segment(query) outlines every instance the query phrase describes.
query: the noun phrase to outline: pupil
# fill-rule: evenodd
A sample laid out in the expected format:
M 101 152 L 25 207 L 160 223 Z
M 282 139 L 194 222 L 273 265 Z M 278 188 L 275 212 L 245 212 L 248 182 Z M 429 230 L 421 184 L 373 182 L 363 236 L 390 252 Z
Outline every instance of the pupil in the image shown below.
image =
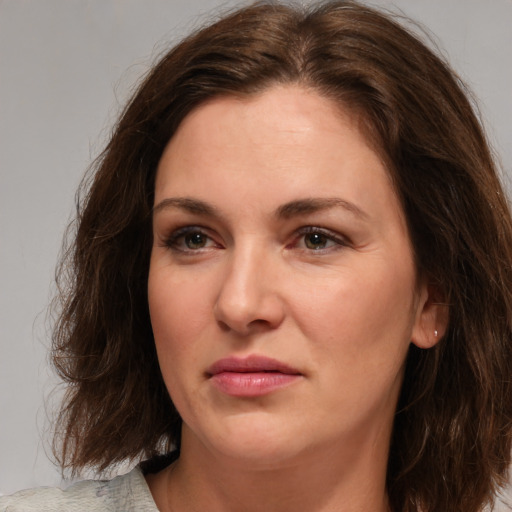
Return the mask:
M 201 233 L 193 233 L 186 236 L 186 243 L 189 248 L 200 248 L 204 246 L 205 244 L 205 238 L 203 234 Z
M 317 249 L 321 248 L 325 246 L 326 240 L 325 236 L 321 234 L 317 233 L 311 233 L 313 234 L 309 234 L 306 238 L 306 246 L 311 249 Z

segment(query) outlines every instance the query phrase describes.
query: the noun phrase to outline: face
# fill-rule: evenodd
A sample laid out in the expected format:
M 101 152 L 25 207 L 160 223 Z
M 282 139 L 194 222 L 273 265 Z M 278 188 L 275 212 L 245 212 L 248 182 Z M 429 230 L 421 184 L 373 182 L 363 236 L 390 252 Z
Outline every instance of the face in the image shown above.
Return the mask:
M 276 87 L 245 99 L 224 96 L 201 106 L 186 117 L 165 150 L 158 167 L 155 191 L 154 236 L 149 275 L 149 304 L 157 351 L 165 384 L 183 420 L 183 442 L 216 455 L 277 464 L 321 450 L 369 450 L 387 444 L 410 340 L 424 340 L 429 292 L 417 279 L 405 220 L 384 165 L 357 128 L 357 120 L 325 98 L 299 87 Z

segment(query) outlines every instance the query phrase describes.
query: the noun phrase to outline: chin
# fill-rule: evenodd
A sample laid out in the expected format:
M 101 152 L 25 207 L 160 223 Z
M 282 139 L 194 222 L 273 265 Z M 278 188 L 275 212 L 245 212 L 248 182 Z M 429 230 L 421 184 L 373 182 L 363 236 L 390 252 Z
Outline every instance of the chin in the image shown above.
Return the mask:
M 203 438 L 203 442 L 211 452 L 215 453 L 215 457 L 219 457 L 231 463 L 240 463 L 245 470 L 249 464 L 252 469 L 266 469 L 288 464 L 309 447 L 302 446 L 299 441 L 302 436 L 297 432 L 292 432 L 286 421 L 281 422 L 275 419 L 269 421 L 268 414 L 244 414 L 239 417 L 232 417 L 217 424 L 217 428 L 208 430 L 206 438 Z M 267 416 L 258 418 L 257 416 Z

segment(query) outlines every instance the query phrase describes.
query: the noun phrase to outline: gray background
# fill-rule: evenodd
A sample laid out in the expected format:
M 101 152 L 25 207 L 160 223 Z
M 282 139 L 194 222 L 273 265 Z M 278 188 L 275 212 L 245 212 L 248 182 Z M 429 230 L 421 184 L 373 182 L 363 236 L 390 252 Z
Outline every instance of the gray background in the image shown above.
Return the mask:
M 0 493 L 9 493 L 24 487 L 59 484 L 59 473 L 46 457 L 49 426 L 47 419 L 59 392 L 51 393 L 56 383 L 46 363 L 48 331 L 45 315 L 52 289 L 53 275 L 64 229 L 73 212 L 75 190 L 86 167 L 99 152 L 118 112 L 137 79 L 166 46 L 205 21 L 212 9 L 217 12 L 236 3 L 209 0 L 0 0 Z M 512 175 L 512 0 L 397 0 L 383 1 L 374 4 L 398 9 L 430 28 L 454 67 L 475 92 L 492 141 L 501 158 L 506 175 Z

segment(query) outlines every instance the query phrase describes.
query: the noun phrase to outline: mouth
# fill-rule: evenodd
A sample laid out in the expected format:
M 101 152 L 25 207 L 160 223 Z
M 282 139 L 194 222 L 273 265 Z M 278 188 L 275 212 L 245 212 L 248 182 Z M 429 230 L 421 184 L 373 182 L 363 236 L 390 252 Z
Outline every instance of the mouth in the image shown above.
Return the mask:
M 299 380 L 303 376 L 300 371 L 280 361 L 262 356 L 253 355 L 245 358 L 239 358 L 231 357 L 222 359 L 214 363 L 206 372 L 207 377 L 216 389 L 231 396 L 238 397 L 255 397 L 265 395 L 286 387 Z

